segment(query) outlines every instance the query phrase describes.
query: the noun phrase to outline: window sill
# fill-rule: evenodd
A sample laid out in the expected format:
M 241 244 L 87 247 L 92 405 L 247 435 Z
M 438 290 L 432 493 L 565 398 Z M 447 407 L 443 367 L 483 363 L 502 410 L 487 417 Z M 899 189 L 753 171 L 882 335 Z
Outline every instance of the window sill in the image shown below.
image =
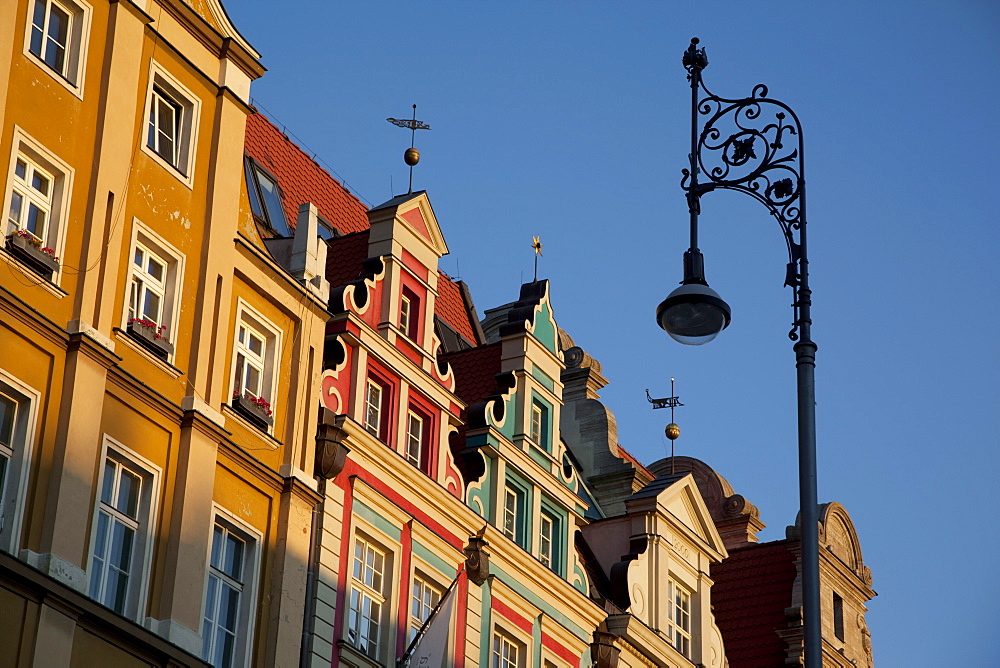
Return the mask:
M 32 285 L 41 287 L 57 298 L 67 297 L 69 293 L 61 289 L 58 285 L 49 279 L 45 279 L 32 269 L 13 253 L 4 246 L 0 245 L 0 258 L 5 262 L 14 270 L 21 272 L 24 277 L 30 280 Z
M 228 403 L 223 403 L 221 412 L 229 419 L 233 419 L 249 431 L 256 434 L 265 440 L 266 446 L 269 450 L 277 450 L 283 443 L 278 440 L 268 431 L 264 430 L 244 416 L 241 412 L 234 408 Z
M 6 237 L 5 249 L 23 264 L 47 281 L 51 282 L 51 278 L 59 272 L 60 265 L 57 259 L 35 246 L 33 242 L 16 234 L 11 234 Z
M 254 404 L 252 400 L 243 395 L 234 395 L 230 403 L 231 408 L 262 431 L 269 432 L 273 425 L 273 417 L 264 409 Z
M 382 668 L 383 664 L 376 661 L 369 657 L 347 641 L 343 640 L 338 640 L 337 645 L 340 651 L 340 658 L 350 666 L 358 668 Z
M 68 91 L 81 100 L 83 100 L 83 86 L 76 84 L 61 73 L 56 71 L 49 65 L 29 49 L 25 48 L 24 52 L 26 56 Z M 82 77 L 82 67 L 80 72 L 75 74 Z
M 133 350 L 137 352 L 160 368 L 166 374 L 173 379 L 181 377 L 185 373 L 179 368 L 174 366 L 148 349 L 125 330 L 117 327 L 113 329 L 117 340 L 124 343 Z
M 153 354 L 165 361 L 170 359 L 174 353 L 174 346 L 161 336 L 157 336 L 153 329 L 133 322 L 128 322 L 126 331 L 131 337 L 141 345 L 146 348 Z
M 144 141 L 141 145 L 142 151 L 160 165 L 174 177 L 189 189 L 193 191 L 193 176 L 192 171 L 189 167 L 187 175 L 178 166 L 174 165 L 150 148 Z

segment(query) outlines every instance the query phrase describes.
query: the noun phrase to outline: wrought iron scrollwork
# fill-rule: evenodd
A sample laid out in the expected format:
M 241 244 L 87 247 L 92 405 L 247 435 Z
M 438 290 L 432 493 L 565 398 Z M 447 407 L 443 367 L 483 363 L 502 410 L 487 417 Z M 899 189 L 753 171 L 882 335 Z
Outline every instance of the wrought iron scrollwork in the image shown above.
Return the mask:
M 755 85 L 749 97 L 732 99 L 715 95 L 705 86 L 701 73 L 708 61 L 703 48 L 699 49 L 695 38 L 685 53 L 683 61 L 692 87 L 692 143 L 694 154 L 690 167 L 682 170 L 681 188 L 686 192 L 692 214 L 700 213 L 700 196 L 715 189 L 735 190 L 748 194 L 763 204 L 779 223 L 786 241 L 789 257 L 785 282 L 795 293 L 793 326 L 788 338 L 796 341 L 804 324 L 808 327 L 810 295 L 807 283 L 807 262 L 805 250 L 805 183 L 803 171 L 803 147 L 801 126 L 795 113 L 785 104 L 768 96 L 768 87 L 763 84 Z M 704 176 L 704 183 L 699 182 L 698 175 Z

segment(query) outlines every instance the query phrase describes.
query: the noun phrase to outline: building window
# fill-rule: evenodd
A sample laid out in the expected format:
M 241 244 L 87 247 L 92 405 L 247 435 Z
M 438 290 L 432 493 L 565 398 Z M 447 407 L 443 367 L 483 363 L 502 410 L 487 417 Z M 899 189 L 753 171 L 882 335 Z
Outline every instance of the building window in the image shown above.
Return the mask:
M 533 400 L 530 409 L 530 416 L 529 437 L 533 442 L 546 451 L 550 451 L 548 434 L 549 426 L 548 407 L 537 400 Z
M 667 622 L 667 635 L 672 645 L 685 657 L 690 657 L 691 645 L 691 593 L 671 579 L 668 584 L 669 589 L 670 605 Z
M 152 251 L 138 243 L 133 252 L 132 278 L 130 287 L 129 320 L 147 320 L 159 327 L 165 324 L 164 307 L 166 288 L 167 262 Z
M 180 302 L 179 295 L 184 256 L 136 220 L 132 245 L 129 292 L 125 307 L 124 327 L 149 349 L 165 358 L 172 354 L 174 348 L 168 342 L 175 339 L 176 320 Z
M 252 311 L 241 302 L 239 308 L 234 349 L 232 398 L 234 406 L 242 413 L 250 417 L 252 422 L 263 428 L 270 428 L 273 407 L 280 343 L 280 331 L 262 316 Z
M 540 515 L 539 522 L 539 542 L 538 557 L 542 564 L 550 568 L 553 566 L 554 556 L 553 544 L 555 523 L 549 514 L 544 512 Z
M 356 537 L 355 541 L 348 627 L 348 639 L 351 644 L 372 659 L 379 660 L 379 648 L 384 625 L 383 614 L 385 603 L 384 587 L 386 583 L 384 576 L 386 564 L 386 553 L 378 547 L 361 537 Z
M 248 193 L 252 213 L 256 219 L 279 236 L 288 237 L 292 235 L 285 216 L 282 201 L 282 194 L 276 180 L 255 161 L 248 157 L 245 161 L 245 170 Z M 319 235 L 323 236 L 325 226 L 321 224 L 317 227 Z
M 0 549 L 14 554 L 18 553 L 20 528 L 23 511 L 23 500 L 26 492 L 27 470 L 30 460 L 39 394 L 0 370 Z
M 405 455 L 408 462 L 420 468 L 423 460 L 422 459 L 424 428 L 424 420 L 419 414 L 409 410 L 407 420 L 406 443 L 406 450 Z
M 843 599 L 835 592 L 832 594 L 834 631 L 835 635 L 840 641 L 844 641 L 845 637 L 844 631 L 843 610 Z
M 369 377 L 366 388 L 364 422 L 364 428 L 376 437 L 384 440 L 382 432 L 382 413 L 384 393 L 384 389 L 382 385 Z
M 408 642 L 412 641 L 439 602 L 442 594 L 442 590 L 421 576 L 417 574 L 414 578 L 411 600 L 410 623 Z
M 50 280 L 59 269 L 68 200 L 72 177 L 71 168 L 25 135 L 19 128 L 15 127 L 12 156 L 8 174 L 8 187 L 4 195 L 4 217 L 0 219 L 7 251 L 29 268 Z
M 79 95 L 87 37 L 91 12 L 90 6 L 82 2 L 63 0 L 34 0 L 29 16 L 30 23 L 26 37 L 26 52 L 56 75 L 56 79 Z
M 203 641 L 202 658 L 216 666 L 245 665 L 252 633 L 253 585 L 255 578 L 257 543 L 252 536 L 218 517 L 213 530 L 208 577 L 206 587 L 202 636 Z
M 178 147 L 182 108 L 180 104 L 174 101 L 163 89 L 154 85 L 151 99 L 148 122 L 147 146 L 174 167 L 179 169 L 178 156 Z
M 52 208 L 54 177 L 26 156 L 20 153 L 16 158 L 11 190 L 10 204 L 8 216 L 8 226 L 9 234 L 20 231 L 29 233 L 32 238 L 40 243 L 44 243 L 48 236 L 48 229 Z
M 508 481 L 504 488 L 503 501 L 503 519 L 502 531 L 504 535 L 520 545 L 524 546 L 524 534 L 526 494 L 521 488 Z
M 200 109 L 200 100 L 154 63 L 151 70 L 146 113 L 146 133 L 143 149 L 166 167 L 191 188 L 194 147 L 196 143 L 197 119 Z
M 89 596 L 118 613 L 131 619 L 137 619 L 141 594 L 145 587 L 152 499 L 155 474 L 115 450 L 109 449 L 104 461 L 100 482 L 96 524 L 91 553 Z
M 419 297 L 410 289 L 403 287 L 400 305 L 400 323 L 399 328 L 401 333 L 413 342 L 418 342 L 419 336 L 420 302 Z
M 524 664 L 527 654 L 525 645 L 519 642 L 510 636 L 500 631 L 495 631 L 493 638 L 492 663 L 492 668 L 522 668 Z

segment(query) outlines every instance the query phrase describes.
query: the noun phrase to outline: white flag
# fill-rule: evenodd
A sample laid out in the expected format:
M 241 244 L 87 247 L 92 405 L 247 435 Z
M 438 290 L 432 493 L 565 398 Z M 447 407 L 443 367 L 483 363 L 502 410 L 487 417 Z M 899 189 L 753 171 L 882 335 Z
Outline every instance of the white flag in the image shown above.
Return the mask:
M 412 668 L 446 668 L 454 665 L 454 635 L 452 631 L 452 620 L 455 603 L 457 587 L 451 587 L 434 616 L 429 623 L 413 650 L 408 661 L 408 666 Z

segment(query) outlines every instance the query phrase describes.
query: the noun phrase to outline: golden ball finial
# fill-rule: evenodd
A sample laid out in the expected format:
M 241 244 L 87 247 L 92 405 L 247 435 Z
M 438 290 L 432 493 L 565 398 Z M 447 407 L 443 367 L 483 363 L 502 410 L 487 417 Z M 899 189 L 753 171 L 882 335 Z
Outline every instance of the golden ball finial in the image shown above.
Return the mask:
M 409 166 L 414 166 L 418 163 L 420 158 L 420 154 L 418 150 L 410 146 L 404 153 L 404 162 Z
M 665 433 L 666 437 L 672 441 L 677 439 L 680 435 L 680 429 L 678 425 L 674 423 L 669 423 L 665 429 Z

